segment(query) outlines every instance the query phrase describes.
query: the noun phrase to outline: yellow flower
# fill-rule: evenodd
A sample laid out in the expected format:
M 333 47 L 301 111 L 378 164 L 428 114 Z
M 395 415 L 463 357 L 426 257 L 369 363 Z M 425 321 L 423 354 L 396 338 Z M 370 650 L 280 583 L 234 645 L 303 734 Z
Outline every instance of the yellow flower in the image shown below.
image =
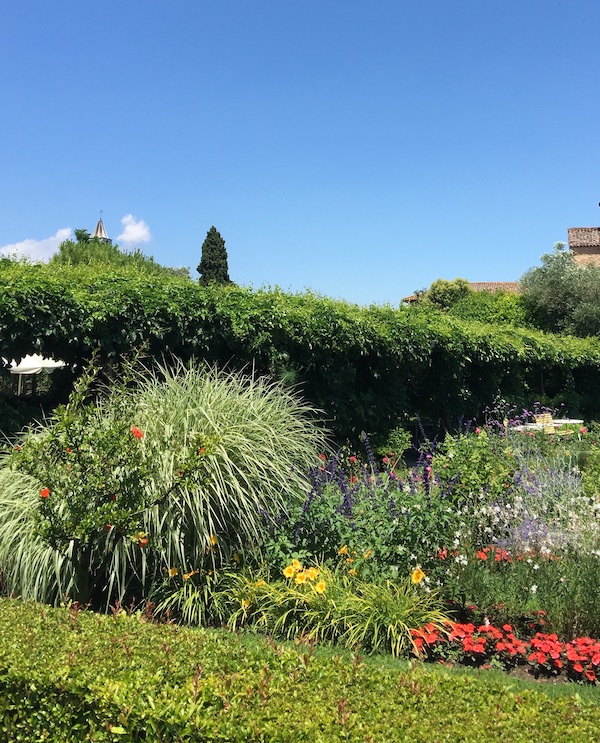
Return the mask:
M 326 588 L 326 585 L 324 581 L 320 581 L 315 585 L 315 589 L 317 593 L 321 594 L 325 592 Z
M 426 575 L 419 566 L 412 571 L 411 577 L 411 581 L 413 585 L 419 584 L 426 576 Z
M 310 567 L 305 571 L 309 580 L 315 580 L 318 576 L 319 572 L 317 568 L 313 567 Z
M 179 572 L 177 567 L 173 567 L 169 569 L 168 573 L 169 577 L 174 577 L 178 575 L 178 571 Z
M 349 557 L 344 561 L 348 564 L 350 564 L 354 562 L 354 558 L 350 557 Z
M 359 575 L 358 574 L 357 571 L 353 568 L 352 568 L 348 570 L 348 574 L 355 576 Z
M 295 572 L 294 568 L 292 565 L 288 565 L 283 571 L 283 575 L 287 578 L 291 578 L 294 576 Z
M 265 581 L 261 579 L 262 580 L 258 580 L 255 584 L 256 587 L 260 587 L 264 585 L 266 585 L 266 583 Z
M 216 535 L 212 534 L 211 533 L 209 540 L 210 540 L 210 544 L 214 546 L 218 544 L 218 539 Z
M 338 551 L 338 555 L 343 555 L 348 553 L 348 550 L 347 545 L 343 545 Z
M 244 611 L 250 606 L 251 602 L 249 599 L 243 599 L 241 602 L 241 607 Z
M 295 571 L 301 571 L 303 566 L 302 566 L 301 562 L 296 559 L 295 558 L 292 562 L 292 566 Z
M 363 557 L 364 559 L 368 559 L 372 554 L 372 550 L 370 549 L 369 549 L 364 553 Z
M 235 551 L 232 556 L 233 561 L 237 564 L 239 564 L 240 560 L 239 552 Z
M 187 580 L 199 572 L 198 570 L 194 570 L 188 573 L 184 573 L 182 577 L 183 577 L 184 580 Z
M 301 572 L 296 575 L 295 582 L 298 584 L 302 584 L 306 582 L 307 578 L 307 574 L 305 572 Z

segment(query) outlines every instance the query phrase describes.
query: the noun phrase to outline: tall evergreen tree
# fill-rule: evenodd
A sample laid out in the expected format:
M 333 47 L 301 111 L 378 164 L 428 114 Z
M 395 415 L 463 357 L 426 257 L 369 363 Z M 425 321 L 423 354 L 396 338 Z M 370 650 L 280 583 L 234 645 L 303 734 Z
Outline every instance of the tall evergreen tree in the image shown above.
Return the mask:
M 228 272 L 228 258 L 224 240 L 213 225 L 209 230 L 202 246 L 202 252 L 200 262 L 196 269 L 200 275 L 200 283 L 205 285 L 210 283 L 227 284 L 231 283 Z

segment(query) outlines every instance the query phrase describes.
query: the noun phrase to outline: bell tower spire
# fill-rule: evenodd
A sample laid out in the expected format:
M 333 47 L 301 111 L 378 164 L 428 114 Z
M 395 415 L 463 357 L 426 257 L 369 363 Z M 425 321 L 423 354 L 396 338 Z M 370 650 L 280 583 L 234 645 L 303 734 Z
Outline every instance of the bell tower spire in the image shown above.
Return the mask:
M 103 223 L 102 216 L 102 209 L 100 212 L 100 219 L 99 219 L 91 239 L 96 239 L 104 243 L 112 244 L 112 240 L 108 236 Z

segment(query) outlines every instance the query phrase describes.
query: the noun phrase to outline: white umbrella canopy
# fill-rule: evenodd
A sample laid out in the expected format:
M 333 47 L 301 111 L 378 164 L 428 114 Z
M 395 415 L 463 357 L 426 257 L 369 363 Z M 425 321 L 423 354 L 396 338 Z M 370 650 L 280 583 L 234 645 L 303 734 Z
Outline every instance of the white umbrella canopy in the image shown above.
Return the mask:
M 38 374 L 43 372 L 47 373 L 51 373 L 57 368 L 61 368 L 65 366 L 65 362 L 61 361 L 56 361 L 52 359 L 45 358 L 37 354 L 32 354 L 24 357 L 18 364 L 13 360 L 11 363 L 10 374 Z
M 10 374 L 19 375 L 17 395 L 20 395 L 22 390 L 22 381 L 24 375 L 36 375 L 42 373 L 51 374 L 56 368 L 61 368 L 65 366 L 65 362 L 46 358 L 36 354 L 27 355 L 18 363 L 13 359 L 10 364 Z M 5 365 L 8 362 L 3 358 Z

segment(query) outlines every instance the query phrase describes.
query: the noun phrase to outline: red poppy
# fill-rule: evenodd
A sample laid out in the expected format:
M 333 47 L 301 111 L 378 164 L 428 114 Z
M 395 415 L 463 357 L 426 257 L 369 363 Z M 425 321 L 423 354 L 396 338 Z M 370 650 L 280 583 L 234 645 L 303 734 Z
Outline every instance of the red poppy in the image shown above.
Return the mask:
M 40 492 L 40 496 L 45 499 L 49 497 L 50 491 L 47 487 L 43 487 Z
M 133 425 L 132 425 L 130 430 L 134 437 L 138 439 L 142 439 L 143 437 L 143 432 L 137 427 Z

